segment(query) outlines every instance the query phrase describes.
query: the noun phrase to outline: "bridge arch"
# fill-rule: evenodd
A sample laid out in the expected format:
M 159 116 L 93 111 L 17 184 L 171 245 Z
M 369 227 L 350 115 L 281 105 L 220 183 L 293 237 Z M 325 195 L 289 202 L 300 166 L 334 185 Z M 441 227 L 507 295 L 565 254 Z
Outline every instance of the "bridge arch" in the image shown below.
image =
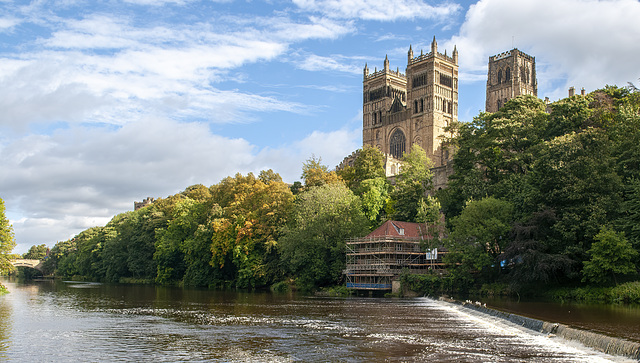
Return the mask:
M 43 262 L 42 260 L 30 259 L 15 259 L 10 261 L 13 266 L 18 267 L 27 267 L 35 269 L 41 272 L 43 272 L 42 267 Z

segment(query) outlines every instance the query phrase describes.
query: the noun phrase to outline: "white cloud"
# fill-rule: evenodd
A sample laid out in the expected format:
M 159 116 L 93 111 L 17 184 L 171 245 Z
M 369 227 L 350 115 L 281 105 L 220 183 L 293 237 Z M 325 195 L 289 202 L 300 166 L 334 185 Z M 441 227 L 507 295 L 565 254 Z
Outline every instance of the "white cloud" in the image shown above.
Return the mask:
M 10 17 L 0 17 L 0 31 L 3 31 L 8 30 L 12 28 L 20 23 L 20 20 Z
M 306 0 L 293 0 L 294 4 L 304 11 L 311 12 L 318 12 L 332 18 L 357 18 L 365 20 L 390 21 L 405 19 L 421 19 L 444 20 L 462 9 L 458 4 L 448 3 L 441 5 L 433 6 L 419 0 Z
M 191 117 L 212 122 L 245 122 L 254 118 L 251 113 L 256 110 L 298 112 L 306 108 L 296 103 L 244 92 L 216 89 L 212 84 L 225 79 L 236 79 L 230 71 L 246 64 L 275 59 L 286 51 L 291 42 L 309 39 L 327 38 L 332 39 L 353 30 L 352 25 L 314 17 L 305 22 L 295 22 L 281 17 L 276 19 L 262 18 L 246 20 L 240 26 L 232 21 L 226 26 L 219 24 L 203 24 L 170 26 L 136 27 L 126 18 L 119 19 L 102 15 L 91 15 L 79 20 L 68 20 L 63 23 L 65 28 L 54 31 L 50 37 L 39 40 L 40 47 L 14 57 L 8 56 L 0 60 L 0 78 L 5 86 L 0 91 L 0 124 L 22 130 L 33 122 L 56 120 L 122 124 L 135 121 L 145 116 L 160 113 L 177 118 Z
M 633 0 L 568 0 L 559 2 L 550 0 L 482 0 L 470 7 L 458 36 L 453 37 L 448 45 L 457 44 L 460 54 L 460 70 L 471 74 L 466 77 L 471 80 L 486 79 L 486 65 L 490 56 L 510 49 L 514 46 L 536 58 L 538 67 L 539 97 L 549 96 L 553 99 L 566 96 L 566 89 L 571 85 L 591 90 L 602 87 L 606 84 L 617 84 L 621 86 L 640 77 L 640 71 L 637 67 L 640 51 L 637 43 L 640 38 L 640 2 Z
M 213 134 L 205 123 L 182 123 L 170 120 L 146 118 L 136 123 L 132 123 L 116 128 L 73 126 L 55 131 L 50 135 L 28 135 L 12 140 L 6 139 L 0 140 L 0 161 L 3 171 L 0 175 L 0 190 L 12 220 L 19 252 L 25 252 L 31 245 L 44 243 L 52 246 L 56 241 L 67 239 L 87 228 L 104 224 L 114 215 L 132 209 L 134 201 L 139 201 L 146 197 L 165 197 L 179 192 L 190 185 L 201 183 L 208 186 L 219 182 L 222 178 L 239 172 L 245 174 L 271 168 L 282 175 L 285 181 L 291 182 L 299 178 L 302 162 L 314 154 L 323 158 L 323 162 L 332 168 L 360 145 L 360 129 L 343 129 L 330 132 L 313 132 L 302 140 L 276 148 L 266 148 L 259 150 L 244 139 L 232 139 Z
M 298 68 L 309 71 L 335 71 L 353 74 L 361 74 L 363 67 L 358 63 L 363 62 L 361 58 L 346 57 L 339 55 L 335 55 L 327 57 L 314 54 L 307 55 L 302 55 L 303 59 L 294 62 Z

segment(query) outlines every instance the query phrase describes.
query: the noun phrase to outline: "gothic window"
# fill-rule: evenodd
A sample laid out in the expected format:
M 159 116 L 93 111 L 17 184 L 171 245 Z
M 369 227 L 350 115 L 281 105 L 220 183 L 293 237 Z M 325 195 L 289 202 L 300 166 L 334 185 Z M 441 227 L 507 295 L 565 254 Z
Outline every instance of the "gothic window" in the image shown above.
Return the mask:
M 505 82 L 507 82 L 511 80 L 511 74 L 510 69 L 508 66 L 505 72 Z
M 424 106 L 424 99 L 420 99 L 420 112 L 423 112 Z
M 498 73 L 498 82 L 496 83 L 501 84 L 502 82 L 502 70 L 499 70 Z
M 521 69 L 521 81 L 526 84 L 527 83 L 529 82 L 527 82 L 526 71 L 524 67 L 522 68 Z
M 416 100 L 414 100 L 414 113 L 418 113 L 419 112 L 418 109 L 418 101 Z
M 448 106 L 448 113 L 451 114 L 452 112 L 452 105 L 449 101 Z
M 497 109 L 499 110 L 501 107 L 501 101 L 499 100 L 497 100 Z
M 376 131 L 376 139 L 379 139 L 380 137 L 380 131 Z
M 373 113 L 373 124 L 375 125 L 377 121 L 377 113 Z
M 443 99 L 442 102 L 442 111 L 445 112 L 446 112 L 447 108 L 446 107 L 446 100 Z
M 526 67 L 526 83 L 529 84 L 530 82 L 530 71 L 528 67 Z
M 403 155 L 406 149 L 405 148 L 406 141 L 404 133 L 400 129 L 396 129 L 393 133 L 390 139 L 390 154 L 394 157 L 398 159 L 402 158 Z

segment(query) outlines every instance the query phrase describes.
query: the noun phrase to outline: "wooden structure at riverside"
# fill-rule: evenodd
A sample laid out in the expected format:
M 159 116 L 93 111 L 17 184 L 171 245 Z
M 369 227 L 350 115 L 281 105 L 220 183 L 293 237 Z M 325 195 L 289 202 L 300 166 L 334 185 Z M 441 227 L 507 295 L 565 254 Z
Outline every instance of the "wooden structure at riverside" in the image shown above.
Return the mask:
M 440 246 L 436 245 L 430 246 L 428 242 L 434 240 L 424 224 L 394 221 L 388 221 L 365 237 L 346 240 L 346 267 L 345 271 L 347 288 L 357 290 L 392 290 L 393 281 L 398 280 L 402 273 L 421 274 L 427 273 L 433 270 L 444 270 L 442 258 L 446 251 Z M 426 245 L 427 252 L 421 251 L 421 244 L 423 240 Z

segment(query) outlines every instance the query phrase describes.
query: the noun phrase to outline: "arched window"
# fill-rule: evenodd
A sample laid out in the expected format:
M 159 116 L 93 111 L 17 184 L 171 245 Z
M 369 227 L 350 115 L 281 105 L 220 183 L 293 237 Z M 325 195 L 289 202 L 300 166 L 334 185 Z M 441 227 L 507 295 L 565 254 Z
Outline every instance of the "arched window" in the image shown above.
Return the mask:
M 403 155 L 406 149 L 405 147 L 406 141 L 404 133 L 400 129 L 396 129 L 393 133 L 390 139 L 390 154 L 394 157 L 398 159 L 402 158 Z
M 376 124 L 377 120 L 376 121 L 377 117 L 377 113 L 373 113 L 373 124 Z
M 505 73 L 505 82 L 506 82 L 510 81 L 511 77 L 510 69 L 511 68 L 507 67 Z
M 424 108 L 424 99 L 420 99 L 420 112 L 423 112 Z
M 414 113 L 418 113 L 419 112 L 418 109 L 418 101 L 416 100 L 414 100 Z
M 498 82 L 496 83 L 501 84 L 502 82 L 502 70 L 499 70 L 498 73 L 498 80 L 497 78 Z
M 521 81 L 526 84 L 529 82 L 527 82 L 526 71 L 524 67 L 522 68 L 521 69 Z

